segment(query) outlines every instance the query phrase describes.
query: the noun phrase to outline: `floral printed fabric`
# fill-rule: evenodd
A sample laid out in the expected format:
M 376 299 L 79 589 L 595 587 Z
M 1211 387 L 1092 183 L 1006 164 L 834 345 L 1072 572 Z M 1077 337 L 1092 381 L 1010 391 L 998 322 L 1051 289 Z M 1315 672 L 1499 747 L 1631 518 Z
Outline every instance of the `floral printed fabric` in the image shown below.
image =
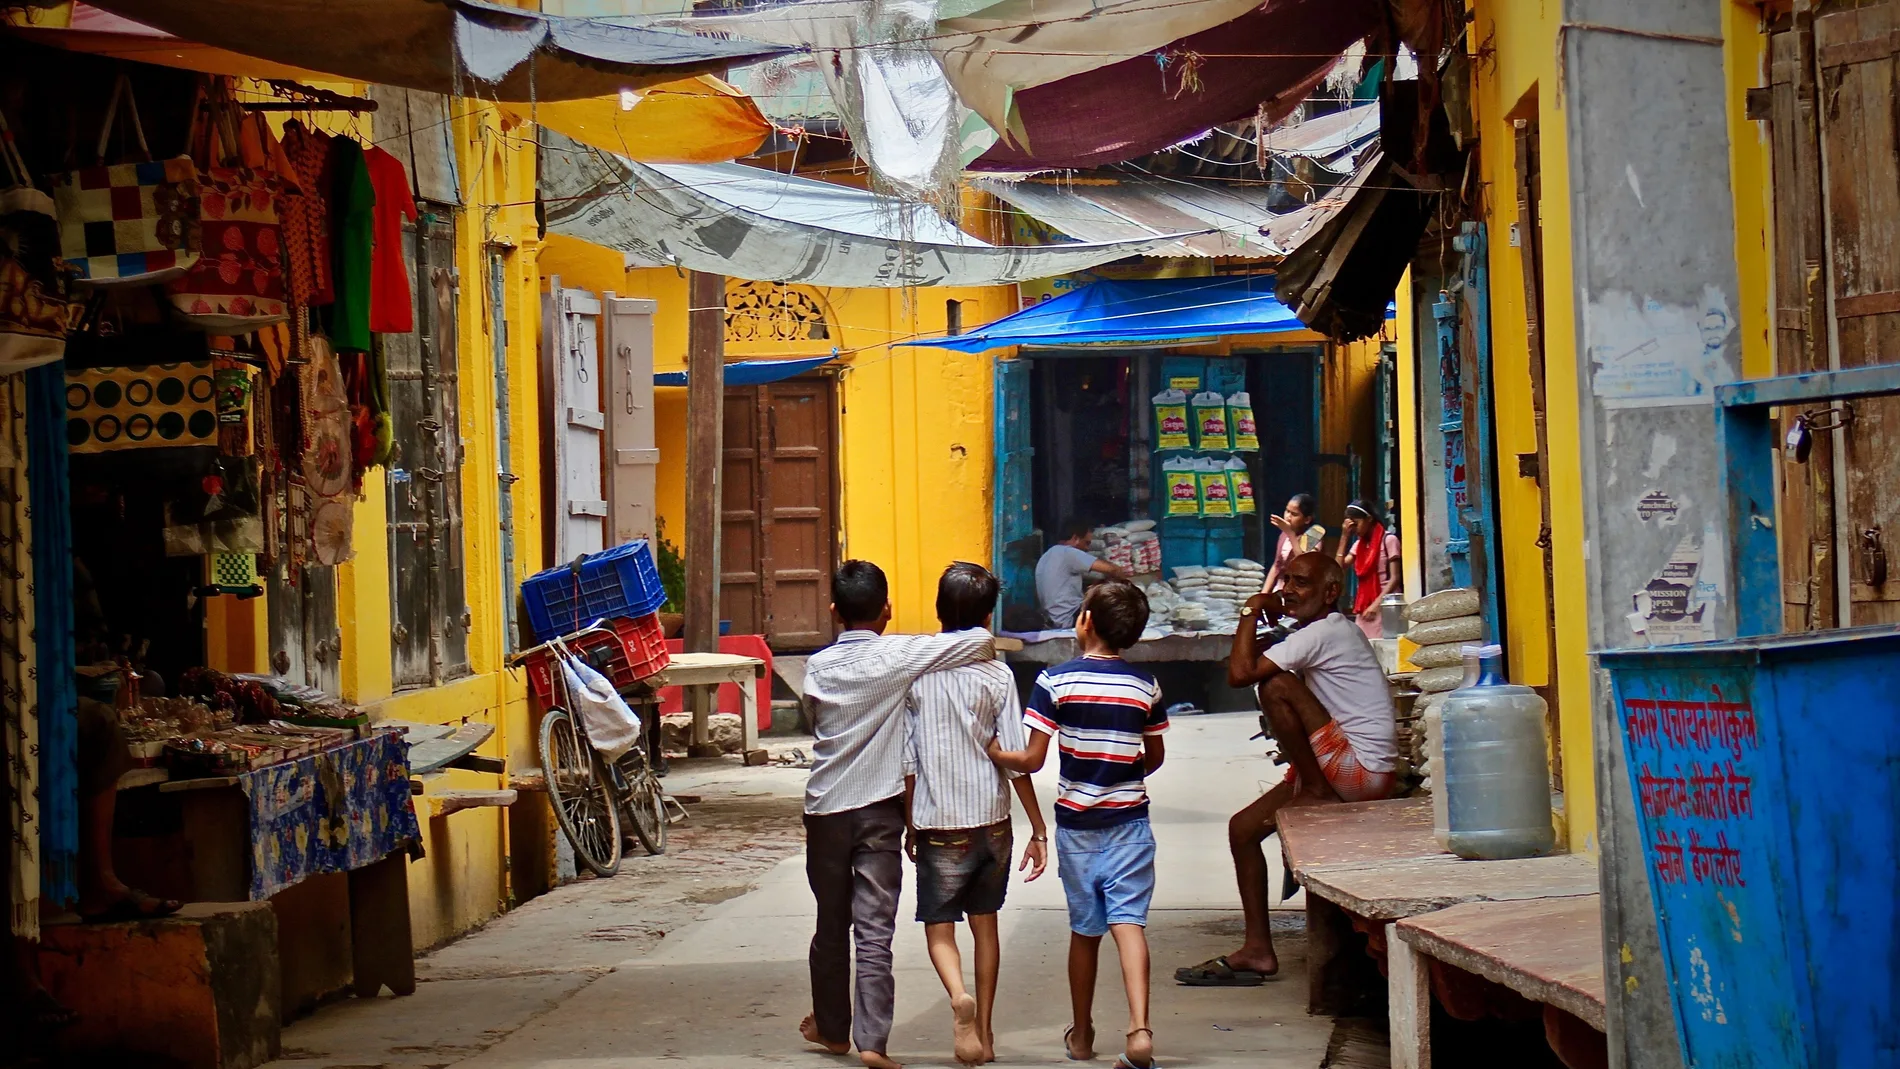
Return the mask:
M 262 900 L 313 875 L 359 869 L 404 849 L 414 858 L 421 857 L 420 830 L 411 797 L 407 745 L 398 733 L 382 732 L 337 749 L 241 774 L 240 786 L 248 798 L 251 827 L 251 900 Z
M 246 330 L 287 319 L 287 289 L 277 202 L 281 184 L 275 177 L 250 168 L 204 168 L 200 175 L 202 254 L 197 266 L 168 286 L 174 306 L 199 327 L 209 330 Z

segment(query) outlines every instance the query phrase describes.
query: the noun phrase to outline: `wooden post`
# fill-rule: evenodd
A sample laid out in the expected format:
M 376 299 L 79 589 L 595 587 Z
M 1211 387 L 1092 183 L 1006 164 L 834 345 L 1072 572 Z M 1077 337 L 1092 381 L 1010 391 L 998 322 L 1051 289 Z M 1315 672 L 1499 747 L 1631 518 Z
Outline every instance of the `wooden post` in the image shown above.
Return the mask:
M 1395 924 L 1387 924 L 1386 931 L 1389 995 L 1388 1003 L 1391 1056 L 1391 1069 L 1432 1069 L 1430 1036 L 1431 1004 L 1430 980 L 1425 958 L 1409 943 L 1402 939 Z
M 723 348 L 725 329 L 725 277 L 696 271 L 689 274 L 688 395 L 686 529 L 686 591 L 684 649 L 688 652 L 718 652 L 720 552 L 719 523 L 722 508 Z M 717 694 L 713 688 L 690 687 L 685 690 L 693 720 L 690 756 L 717 756 L 709 738 L 708 721 Z

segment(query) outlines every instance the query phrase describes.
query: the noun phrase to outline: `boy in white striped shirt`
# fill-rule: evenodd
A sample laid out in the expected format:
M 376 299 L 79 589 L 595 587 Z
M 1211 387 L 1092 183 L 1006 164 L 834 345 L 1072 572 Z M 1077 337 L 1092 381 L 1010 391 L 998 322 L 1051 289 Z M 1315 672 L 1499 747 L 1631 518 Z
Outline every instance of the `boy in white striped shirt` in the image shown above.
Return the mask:
M 911 687 L 907 712 L 909 729 L 905 764 L 908 819 L 907 848 L 918 871 L 918 920 L 924 924 L 929 954 L 951 1000 L 955 1057 L 967 1066 L 994 1060 L 992 1014 L 1001 960 L 997 916 L 1006 896 L 1013 850 L 1009 793 L 1011 783 L 1029 817 L 1033 833 L 1021 863 L 1031 881 L 1043 874 L 1047 858 L 1047 832 L 1030 778 L 998 769 L 986 752 L 992 741 L 1011 751 L 1027 746 L 1023 716 L 1012 673 L 1000 662 L 992 660 L 923 674 Z M 958 561 L 941 576 L 935 608 L 945 633 L 985 632 L 998 597 L 999 581 L 979 565 Z M 967 913 L 973 937 L 976 979 L 974 998 L 965 988 L 955 930 Z

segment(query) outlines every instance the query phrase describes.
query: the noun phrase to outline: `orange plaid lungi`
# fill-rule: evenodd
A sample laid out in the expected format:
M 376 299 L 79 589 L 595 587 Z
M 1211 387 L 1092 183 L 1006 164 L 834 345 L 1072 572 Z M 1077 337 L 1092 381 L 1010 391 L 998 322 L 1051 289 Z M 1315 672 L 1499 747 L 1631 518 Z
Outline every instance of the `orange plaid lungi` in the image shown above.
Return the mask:
M 1347 736 L 1337 722 L 1330 721 L 1309 736 L 1309 742 L 1327 780 L 1342 799 L 1348 802 L 1385 799 L 1391 795 L 1396 785 L 1396 775 L 1393 771 L 1373 772 L 1362 766 Z M 1297 772 L 1289 768 L 1287 782 L 1297 785 Z

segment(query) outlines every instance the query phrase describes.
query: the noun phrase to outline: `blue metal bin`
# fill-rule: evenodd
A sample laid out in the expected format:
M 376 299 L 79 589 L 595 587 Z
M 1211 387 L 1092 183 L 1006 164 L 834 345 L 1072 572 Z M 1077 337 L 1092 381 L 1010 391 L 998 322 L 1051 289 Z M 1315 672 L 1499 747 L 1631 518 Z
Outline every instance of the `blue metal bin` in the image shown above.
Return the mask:
M 1900 786 L 1900 631 L 1890 626 L 1603 653 L 1599 662 L 1610 673 L 1682 1050 L 1687 1069 L 1843 1069 L 1900 1065 Z

